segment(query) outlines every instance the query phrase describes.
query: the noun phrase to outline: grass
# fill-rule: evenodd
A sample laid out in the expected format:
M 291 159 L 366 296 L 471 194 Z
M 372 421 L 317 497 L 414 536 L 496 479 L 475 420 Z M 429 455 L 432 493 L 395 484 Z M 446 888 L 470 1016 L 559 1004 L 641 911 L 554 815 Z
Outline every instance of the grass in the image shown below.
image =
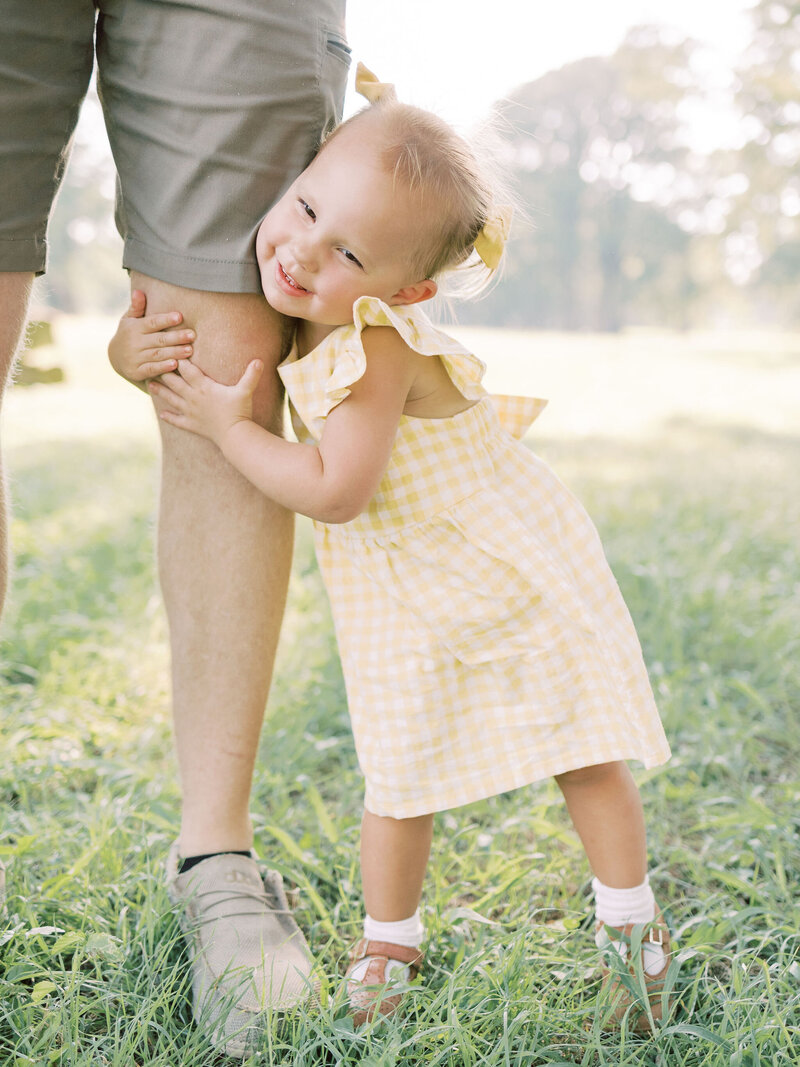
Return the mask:
M 630 337 L 619 340 L 471 333 L 481 355 L 502 349 L 494 384 L 550 394 L 554 401 L 531 442 L 579 492 L 595 518 L 640 633 L 675 758 L 663 768 L 638 773 L 647 809 L 654 883 L 680 944 L 679 1011 L 655 1036 L 603 1032 L 596 955 L 586 914 L 590 874 L 555 787 L 548 782 L 440 816 L 424 904 L 429 940 L 427 982 L 415 991 L 405 1022 L 354 1035 L 336 1008 L 336 974 L 361 921 L 357 851 L 361 792 L 329 617 L 305 524 L 301 523 L 287 615 L 252 804 L 258 850 L 295 888 L 298 918 L 326 972 L 319 1011 L 300 1010 L 271 1024 L 252 1064 L 468 1067 L 536 1067 L 547 1064 L 744 1067 L 797 1064 L 800 1044 L 800 809 L 798 697 L 800 458 L 797 338 Z M 177 828 L 178 791 L 170 741 L 165 626 L 154 574 L 152 546 L 157 449 L 145 399 L 116 384 L 101 362 L 104 324 L 63 322 L 61 351 L 41 353 L 68 371 L 64 385 L 34 386 L 9 397 L 6 428 L 13 470 L 15 579 L 0 649 L 4 727 L 0 787 L 0 853 L 8 864 L 9 918 L 0 940 L 0 1062 L 5 1066 L 209 1067 L 226 1063 L 191 1025 L 184 949 L 162 883 L 162 861 Z

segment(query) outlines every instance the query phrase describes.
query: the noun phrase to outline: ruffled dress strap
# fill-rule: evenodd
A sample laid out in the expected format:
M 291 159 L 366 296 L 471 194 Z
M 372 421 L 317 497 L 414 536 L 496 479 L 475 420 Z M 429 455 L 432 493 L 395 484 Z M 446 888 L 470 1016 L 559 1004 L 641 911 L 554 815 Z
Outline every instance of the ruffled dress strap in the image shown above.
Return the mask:
M 354 326 L 360 338 L 361 331 L 367 326 L 392 326 L 409 347 L 421 355 L 441 358 L 450 377 L 458 389 L 467 399 L 478 400 L 487 394 L 481 382 L 487 368 L 482 361 L 452 337 L 434 325 L 419 305 L 389 307 L 377 298 L 363 297 L 354 304 Z
M 421 355 L 439 357 L 456 387 L 466 399 L 478 401 L 487 396 L 482 381 L 486 368 L 484 363 L 451 336 L 434 326 L 418 305 L 391 307 L 376 297 L 362 297 L 354 303 L 354 324 L 337 328 L 306 356 L 298 358 L 296 348 L 277 368 L 292 405 L 295 430 L 302 439 L 321 439 L 326 415 L 350 394 L 351 386 L 363 376 L 367 365 L 361 333 L 368 326 L 389 326 L 395 329 L 409 347 Z M 522 435 L 547 402 L 533 398 L 494 397 L 500 424 L 515 436 Z
M 524 437 L 531 425 L 549 403 L 546 399 L 513 395 L 493 394 L 491 398 L 499 419 L 500 425 L 515 438 L 520 439 Z

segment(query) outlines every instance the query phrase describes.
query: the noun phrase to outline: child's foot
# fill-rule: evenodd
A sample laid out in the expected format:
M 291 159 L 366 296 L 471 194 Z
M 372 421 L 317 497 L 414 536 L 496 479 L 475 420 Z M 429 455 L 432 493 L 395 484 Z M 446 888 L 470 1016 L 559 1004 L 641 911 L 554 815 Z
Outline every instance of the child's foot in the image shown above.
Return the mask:
M 612 926 L 598 920 L 595 927 L 598 946 L 607 946 L 604 954 L 608 963 L 603 965 L 603 989 L 613 1002 L 609 1025 L 618 1025 L 629 1011 L 629 1027 L 639 1032 L 653 1029 L 651 1020 L 661 1021 L 663 1013 L 663 989 L 671 958 L 671 946 L 669 930 L 660 912 L 657 908 L 655 917 L 650 923 L 628 924 Z M 658 970 L 647 969 L 648 946 L 659 946 L 663 954 L 663 961 Z M 639 950 L 633 959 L 633 945 L 637 943 L 637 930 L 642 930 Z M 648 1004 L 641 992 L 641 977 L 643 975 Z
M 307 944 L 289 909 L 279 873 L 261 870 L 253 857 L 224 852 L 207 858 L 179 874 L 177 846 L 173 846 L 169 857 L 167 886 L 172 902 L 180 907 L 180 921 L 188 942 L 192 976 L 193 1012 L 196 1022 L 207 1031 L 212 1044 L 231 1055 L 244 1056 L 261 1033 L 264 1012 L 285 1010 L 305 1000 L 312 990 L 311 975 L 313 961 Z
M 418 949 L 388 942 L 374 941 L 362 938 L 350 952 L 350 966 L 346 973 L 347 993 L 350 1013 L 356 1028 L 378 1016 L 389 1017 L 397 1011 L 410 981 L 414 979 L 421 970 L 424 958 L 423 953 Z

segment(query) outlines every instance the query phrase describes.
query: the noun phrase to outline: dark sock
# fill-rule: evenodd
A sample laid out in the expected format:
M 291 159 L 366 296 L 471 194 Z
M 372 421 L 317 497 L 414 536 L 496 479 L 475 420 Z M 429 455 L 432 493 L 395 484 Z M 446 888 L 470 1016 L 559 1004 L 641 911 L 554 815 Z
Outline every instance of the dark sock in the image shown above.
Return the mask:
M 178 867 L 178 873 L 181 874 L 185 873 L 201 862 L 214 856 L 229 854 L 234 855 L 239 855 L 247 857 L 251 857 L 252 853 L 248 850 L 223 850 L 225 851 L 186 857 L 181 859 Z

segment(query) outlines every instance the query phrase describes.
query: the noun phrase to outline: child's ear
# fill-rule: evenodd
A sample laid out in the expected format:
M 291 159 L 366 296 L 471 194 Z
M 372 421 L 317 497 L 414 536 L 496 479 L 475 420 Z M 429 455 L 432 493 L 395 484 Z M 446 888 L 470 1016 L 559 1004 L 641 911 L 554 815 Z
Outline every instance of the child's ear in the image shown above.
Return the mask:
M 390 299 L 389 303 L 399 305 L 408 305 L 428 300 L 435 296 L 438 289 L 437 283 L 429 278 L 422 281 L 402 288 Z

